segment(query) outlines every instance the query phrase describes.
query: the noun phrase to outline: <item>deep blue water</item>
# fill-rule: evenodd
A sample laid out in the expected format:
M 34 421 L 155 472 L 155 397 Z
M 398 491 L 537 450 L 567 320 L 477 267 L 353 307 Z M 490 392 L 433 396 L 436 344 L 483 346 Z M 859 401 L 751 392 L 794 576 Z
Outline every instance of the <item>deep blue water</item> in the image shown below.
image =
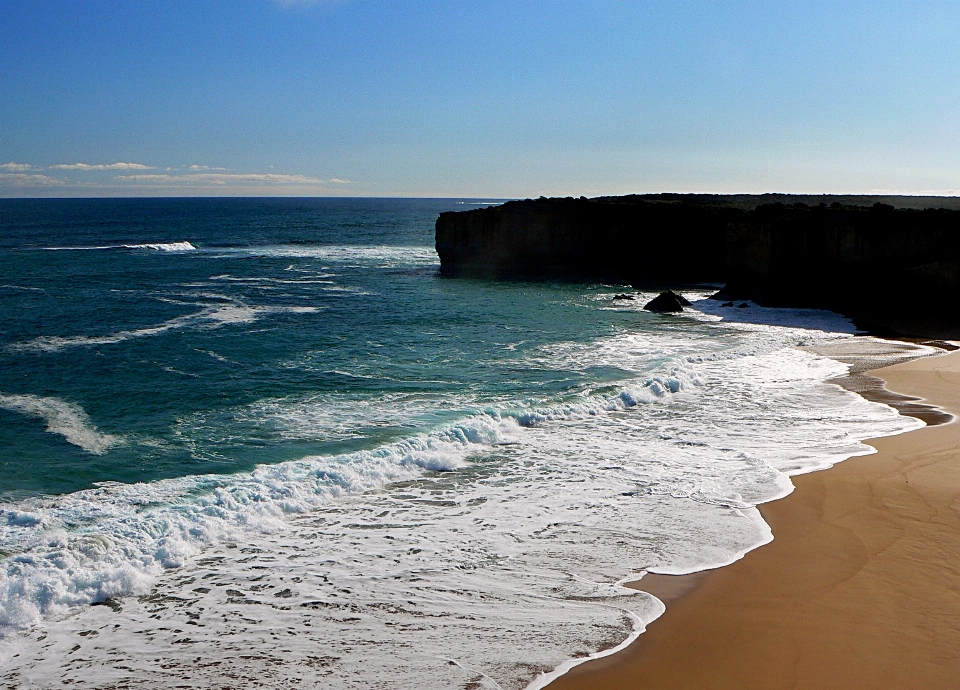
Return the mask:
M 0 395 L 8 397 L 0 418 L 0 496 L 17 497 L 74 491 L 104 481 L 134 482 L 194 474 L 234 472 L 314 454 L 335 454 L 376 447 L 490 405 L 554 399 L 624 377 L 618 368 L 531 367 L 525 355 L 550 342 L 587 340 L 609 334 L 648 315 L 588 309 L 592 287 L 526 283 L 487 283 L 439 278 L 432 240 L 438 212 L 472 207 L 470 200 L 286 199 L 139 199 L 135 200 L 9 200 L 0 202 Z M 74 434 L 49 433 L 51 421 L 84 427 Z M 22 395 L 45 400 L 27 411 Z M 84 429 L 105 438 L 85 443 Z M 56 404 L 71 406 L 67 413 L 57 413 Z M 175 251 L 185 241 L 192 250 Z

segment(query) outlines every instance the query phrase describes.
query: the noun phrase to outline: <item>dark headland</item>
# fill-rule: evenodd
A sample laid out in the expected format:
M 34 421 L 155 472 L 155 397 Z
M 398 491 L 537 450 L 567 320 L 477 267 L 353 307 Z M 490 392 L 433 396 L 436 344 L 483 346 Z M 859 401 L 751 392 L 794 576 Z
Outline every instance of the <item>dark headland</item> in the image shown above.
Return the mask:
M 648 288 L 678 288 L 701 284 L 723 284 L 723 299 L 750 300 L 765 306 L 821 308 L 835 310 L 852 318 L 859 327 L 880 334 L 942 338 L 960 338 L 960 197 L 657 194 L 591 198 L 547 198 L 508 202 L 498 206 L 441 214 L 436 223 L 436 245 L 443 275 L 604 281 Z

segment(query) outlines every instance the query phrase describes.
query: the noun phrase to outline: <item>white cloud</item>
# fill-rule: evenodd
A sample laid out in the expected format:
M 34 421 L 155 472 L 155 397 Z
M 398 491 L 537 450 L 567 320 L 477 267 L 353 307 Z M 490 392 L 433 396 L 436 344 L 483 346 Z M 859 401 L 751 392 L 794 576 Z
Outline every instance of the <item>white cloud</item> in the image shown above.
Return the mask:
M 5 186 L 9 186 L 21 188 L 30 187 L 40 187 L 61 186 L 65 185 L 64 181 L 41 174 L 11 173 L 0 173 L 0 187 Z
M 146 182 L 158 182 L 174 180 L 180 177 L 188 177 L 165 174 L 137 174 L 135 175 L 125 175 L 117 176 L 116 179 L 123 180 Z
M 61 164 L 50 166 L 51 169 L 66 170 L 93 171 L 102 170 L 148 170 L 153 169 L 153 166 L 149 166 L 137 163 L 132 163 L 118 162 L 110 164 L 96 164 L 92 165 L 83 163 L 67 164 Z
M 257 184 L 288 185 L 292 184 L 305 185 L 318 185 L 325 182 L 317 178 L 300 175 L 293 175 L 266 173 L 236 174 L 223 173 L 196 173 L 179 175 L 157 174 L 117 175 L 116 180 L 144 183 L 152 183 L 203 186 L 218 186 L 232 184 Z
M 0 164 L 0 197 L 12 196 L 85 195 L 93 194 L 122 195 L 241 195 L 336 194 L 347 193 L 345 186 L 358 183 L 342 178 L 323 179 L 306 175 L 269 172 L 235 173 L 225 168 L 195 164 L 171 168 L 119 162 L 111 164 L 58 164 L 46 168 L 16 163 Z M 67 179 L 39 173 L 44 170 L 81 171 L 116 171 L 108 180 L 97 176 Z

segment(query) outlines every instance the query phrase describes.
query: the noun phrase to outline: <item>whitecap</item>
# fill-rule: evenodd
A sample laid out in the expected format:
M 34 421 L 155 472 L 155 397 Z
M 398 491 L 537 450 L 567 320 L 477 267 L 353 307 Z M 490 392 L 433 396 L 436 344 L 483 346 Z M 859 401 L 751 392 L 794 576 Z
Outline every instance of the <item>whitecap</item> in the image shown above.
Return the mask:
M 190 241 L 177 241 L 179 242 L 130 244 L 108 245 L 82 246 L 66 246 L 44 247 L 43 249 L 49 251 L 96 251 L 126 249 L 129 250 L 136 250 L 141 249 L 165 252 L 179 252 L 194 251 L 197 249 Z
M 195 251 L 196 247 L 188 241 L 179 241 L 181 242 L 161 243 L 150 243 L 123 245 L 123 248 L 130 249 L 147 249 L 165 252 L 176 252 Z

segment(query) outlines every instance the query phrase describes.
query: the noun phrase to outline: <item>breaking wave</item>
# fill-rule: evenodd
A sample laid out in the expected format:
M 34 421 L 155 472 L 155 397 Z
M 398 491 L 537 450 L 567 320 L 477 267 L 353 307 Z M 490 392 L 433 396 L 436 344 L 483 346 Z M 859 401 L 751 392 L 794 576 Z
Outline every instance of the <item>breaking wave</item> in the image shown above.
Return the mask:
M 18 628 L 33 625 L 42 618 L 64 616 L 77 606 L 97 602 L 112 597 L 144 593 L 162 570 L 179 567 L 203 548 L 219 542 L 240 539 L 250 531 L 269 534 L 286 528 L 286 516 L 298 515 L 325 505 L 332 499 L 377 490 L 390 483 L 414 479 L 429 471 L 447 471 L 462 467 L 468 456 L 507 439 L 517 427 L 514 421 L 482 415 L 425 435 L 412 438 L 374 450 L 333 457 L 309 457 L 281 464 L 260 466 L 251 472 L 228 476 L 194 476 L 143 484 L 106 483 L 96 488 L 62 496 L 26 500 L 0 508 L 0 542 L 13 553 L 0 567 L 0 625 Z M 34 402 L 27 396 L 9 396 L 30 409 Z M 62 409 L 43 401 L 36 409 Z M 101 435 L 101 447 L 110 438 Z
M 113 245 L 83 246 L 68 246 L 44 247 L 45 250 L 54 251 L 71 251 L 118 250 L 122 249 L 131 250 L 150 250 L 164 252 L 181 252 L 194 251 L 197 249 L 190 241 L 178 241 L 180 242 L 160 243 L 125 244 Z

